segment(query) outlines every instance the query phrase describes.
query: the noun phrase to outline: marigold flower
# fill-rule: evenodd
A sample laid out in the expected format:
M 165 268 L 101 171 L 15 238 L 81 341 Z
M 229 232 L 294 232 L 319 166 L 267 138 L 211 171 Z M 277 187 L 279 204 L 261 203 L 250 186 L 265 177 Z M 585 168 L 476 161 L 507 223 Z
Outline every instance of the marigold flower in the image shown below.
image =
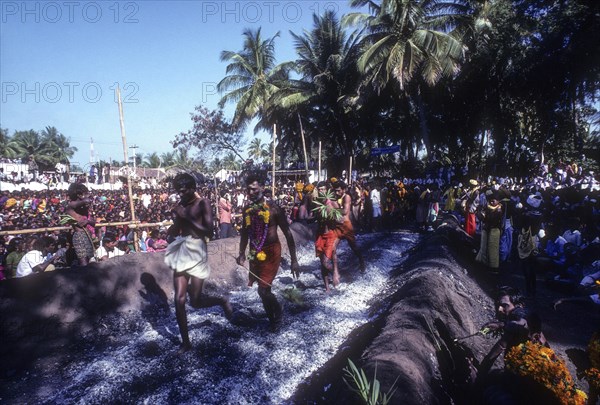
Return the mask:
M 585 393 L 577 389 L 569 372 L 564 361 L 555 354 L 553 350 L 536 343 L 530 342 L 526 342 L 514 347 L 510 349 L 505 358 L 506 369 L 520 376 L 528 376 L 554 393 L 556 397 L 562 404 L 569 405 L 583 405 L 587 401 L 587 397 Z

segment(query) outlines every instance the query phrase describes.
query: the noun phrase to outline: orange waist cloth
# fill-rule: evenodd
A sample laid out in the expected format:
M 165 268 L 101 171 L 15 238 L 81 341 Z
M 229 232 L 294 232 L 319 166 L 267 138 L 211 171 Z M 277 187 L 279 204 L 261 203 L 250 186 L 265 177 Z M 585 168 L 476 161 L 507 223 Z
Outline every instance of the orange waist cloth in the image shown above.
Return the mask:
M 266 255 L 266 259 L 263 261 L 259 261 L 255 259 L 250 261 L 250 270 L 248 286 L 252 286 L 255 281 L 258 281 L 260 287 L 268 288 L 272 283 L 276 275 L 280 265 L 281 259 L 281 244 L 277 242 L 268 246 L 264 246 L 262 250 Z
M 333 253 L 335 242 L 337 238 L 337 234 L 336 230 L 332 230 L 323 234 L 319 234 L 315 242 L 316 256 L 319 256 L 324 253 L 327 258 L 332 259 L 333 257 Z

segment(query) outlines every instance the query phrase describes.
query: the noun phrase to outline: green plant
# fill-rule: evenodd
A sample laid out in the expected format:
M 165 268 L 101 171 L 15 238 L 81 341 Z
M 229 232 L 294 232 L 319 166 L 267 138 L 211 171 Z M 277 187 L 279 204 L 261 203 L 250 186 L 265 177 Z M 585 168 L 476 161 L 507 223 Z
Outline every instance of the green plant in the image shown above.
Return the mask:
M 349 358 L 348 360 L 349 367 L 344 368 L 344 381 L 351 390 L 359 394 L 364 403 L 368 405 L 387 405 L 390 401 L 397 388 L 396 385 L 398 379 L 397 377 L 387 393 L 382 393 L 379 380 L 376 378 L 377 370 L 377 363 L 375 366 L 375 370 L 372 383 L 368 378 L 363 370 L 356 367 L 354 363 Z
M 313 208 L 313 211 L 319 214 L 320 217 L 328 220 L 332 220 L 338 222 L 343 218 L 342 210 L 333 207 L 330 203 L 330 201 L 334 201 L 335 197 L 332 192 L 328 190 L 326 193 L 320 193 L 319 198 L 314 200 L 315 208 Z M 323 202 L 319 201 L 323 199 Z

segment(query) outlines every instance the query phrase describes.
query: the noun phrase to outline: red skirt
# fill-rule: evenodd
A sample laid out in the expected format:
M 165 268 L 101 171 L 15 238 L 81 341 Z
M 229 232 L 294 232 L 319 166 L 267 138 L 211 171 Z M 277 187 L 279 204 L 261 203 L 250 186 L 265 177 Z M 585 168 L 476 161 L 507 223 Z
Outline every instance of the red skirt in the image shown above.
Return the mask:
M 333 257 L 333 253 L 335 242 L 337 239 L 337 233 L 334 229 L 323 234 L 318 235 L 315 243 L 316 255 L 317 257 L 324 253 L 327 258 L 332 259 Z
M 260 287 L 267 288 L 271 286 L 280 266 L 281 258 L 281 244 L 277 242 L 268 246 L 264 246 L 262 250 L 267 256 L 263 262 L 255 259 L 250 261 L 250 270 L 248 286 L 252 286 L 255 281 L 259 284 Z
M 467 213 L 466 215 L 465 226 L 465 232 L 471 236 L 474 236 L 476 232 L 476 217 L 475 213 Z

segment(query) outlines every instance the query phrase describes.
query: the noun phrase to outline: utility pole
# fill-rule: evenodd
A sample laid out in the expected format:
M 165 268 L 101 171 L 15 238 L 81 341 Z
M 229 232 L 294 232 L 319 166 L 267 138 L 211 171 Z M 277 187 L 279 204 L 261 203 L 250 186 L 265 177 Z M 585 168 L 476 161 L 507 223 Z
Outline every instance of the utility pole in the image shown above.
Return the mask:
M 90 138 L 90 166 L 94 164 L 95 164 L 96 160 L 95 161 L 94 143 L 93 138 Z

